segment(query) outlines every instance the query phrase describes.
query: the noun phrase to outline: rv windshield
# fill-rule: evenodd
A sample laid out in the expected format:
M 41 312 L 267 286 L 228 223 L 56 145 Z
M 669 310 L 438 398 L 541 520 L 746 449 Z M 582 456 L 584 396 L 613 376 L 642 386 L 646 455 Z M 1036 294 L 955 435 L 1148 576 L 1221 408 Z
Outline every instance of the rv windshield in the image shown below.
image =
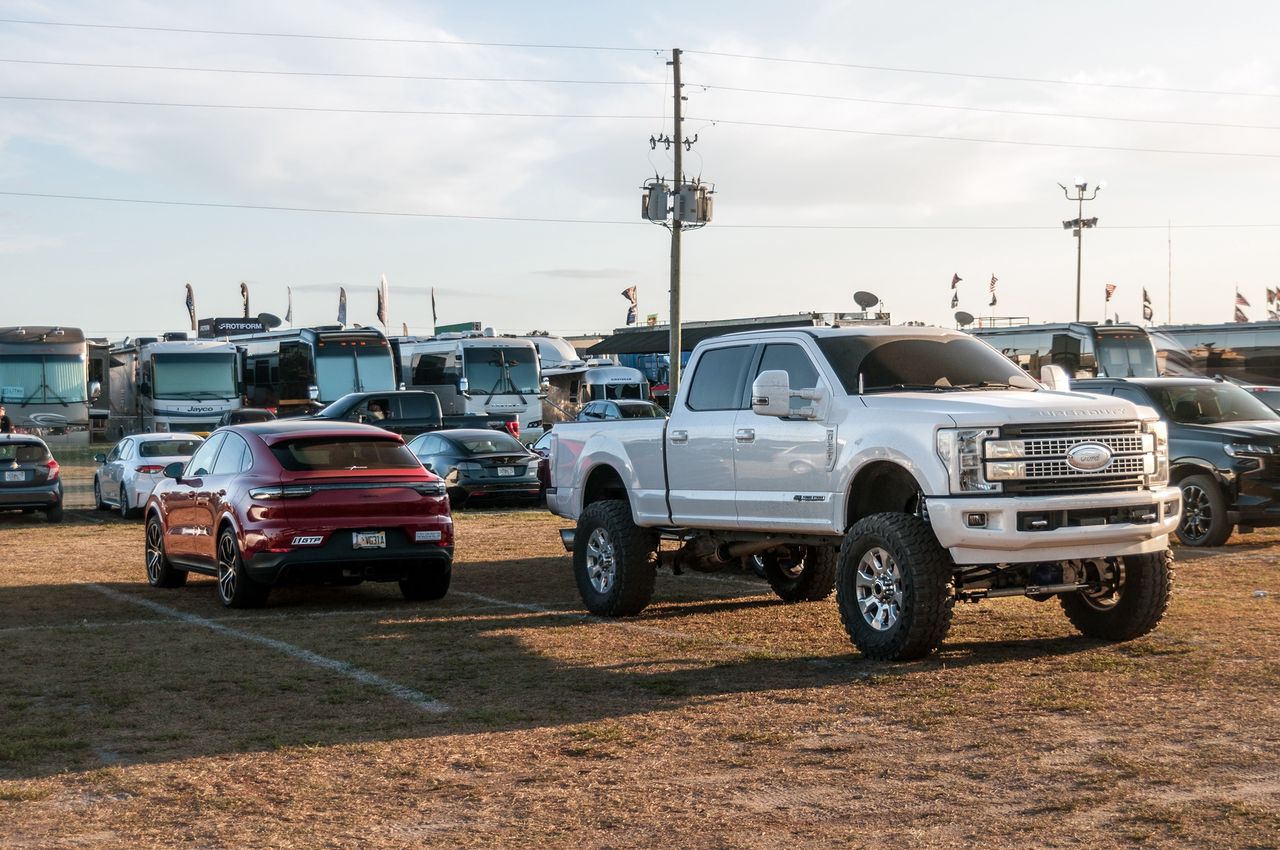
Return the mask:
M 1096 340 L 1096 357 L 1099 375 L 1118 378 L 1131 377 L 1156 377 L 1156 356 L 1151 339 L 1144 334 L 1128 333 L 1098 333 Z
M 588 385 L 590 400 L 613 399 L 637 399 L 644 400 L 649 398 L 648 383 L 596 383 Z
M 87 400 L 85 358 L 81 355 L 0 355 L 0 401 L 16 404 L 83 403 Z
M 319 400 L 326 403 L 352 392 L 390 391 L 396 388 L 390 350 L 383 346 L 362 346 L 357 343 L 346 345 L 330 343 L 316 348 L 316 377 L 319 390 Z
M 539 392 L 538 383 L 538 371 L 535 353 L 531 347 L 499 346 L 469 346 L 464 348 L 465 372 L 471 394 L 487 396 L 505 394 L 535 395 Z
M 1010 360 L 982 342 L 967 336 L 931 337 L 855 336 L 822 336 L 817 343 L 836 371 L 846 392 L 857 395 L 860 387 L 866 393 L 907 390 L 938 391 L 977 389 L 1037 389 L 1039 385 Z
M 181 353 L 157 353 L 152 360 L 154 377 L 153 398 L 204 399 L 226 399 L 238 397 L 236 374 L 236 355 L 229 352 L 185 352 Z

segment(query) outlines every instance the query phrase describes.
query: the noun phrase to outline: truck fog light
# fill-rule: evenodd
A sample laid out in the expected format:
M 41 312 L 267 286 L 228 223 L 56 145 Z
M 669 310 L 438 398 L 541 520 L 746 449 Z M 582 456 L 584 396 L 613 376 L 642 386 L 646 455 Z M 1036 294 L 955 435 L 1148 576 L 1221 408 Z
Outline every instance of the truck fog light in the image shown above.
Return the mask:
M 1163 508 L 1164 516 L 1168 517 L 1177 515 L 1180 511 L 1180 499 L 1174 499 L 1163 503 Z
M 991 481 L 1012 480 L 1026 478 L 1026 462 L 1007 462 L 988 463 L 986 467 L 986 478 Z
M 966 526 L 972 528 L 985 528 L 987 525 L 987 514 L 984 512 L 966 512 L 964 516 Z

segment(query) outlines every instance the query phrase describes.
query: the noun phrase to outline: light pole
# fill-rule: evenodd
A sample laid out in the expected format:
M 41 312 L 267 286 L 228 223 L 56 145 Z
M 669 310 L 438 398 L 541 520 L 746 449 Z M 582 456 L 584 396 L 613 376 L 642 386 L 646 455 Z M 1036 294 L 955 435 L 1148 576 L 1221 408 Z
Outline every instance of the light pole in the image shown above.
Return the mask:
M 1083 218 L 1083 203 L 1095 199 L 1099 191 L 1103 188 L 1103 184 L 1095 185 L 1090 195 L 1085 195 L 1089 188 L 1088 183 L 1081 178 L 1076 178 L 1074 185 L 1076 192 L 1074 197 L 1070 194 L 1070 190 L 1062 184 L 1057 184 L 1063 189 L 1066 200 L 1073 200 L 1078 202 L 1078 215 L 1076 219 L 1064 221 L 1063 225 L 1064 229 L 1073 230 L 1073 234 L 1077 240 L 1077 291 L 1075 321 L 1080 321 L 1081 305 L 1082 238 L 1082 229 L 1095 227 L 1098 221 L 1097 217 L 1087 219 Z

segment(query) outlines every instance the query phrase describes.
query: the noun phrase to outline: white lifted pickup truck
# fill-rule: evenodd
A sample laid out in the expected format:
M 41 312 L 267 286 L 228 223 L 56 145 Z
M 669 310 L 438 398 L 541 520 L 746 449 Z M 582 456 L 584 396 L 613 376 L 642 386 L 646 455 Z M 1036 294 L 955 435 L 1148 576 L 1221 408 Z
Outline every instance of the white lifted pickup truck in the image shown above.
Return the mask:
M 785 601 L 822 600 L 835 588 L 844 629 L 864 655 L 877 659 L 917 659 L 937 649 L 948 631 L 954 603 L 1001 596 L 1058 597 L 1068 618 L 1084 635 L 1111 640 L 1130 640 L 1155 628 L 1167 607 L 1174 575 L 1166 537 L 1177 526 L 1181 496 L 1168 482 L 1168 433 L 1153 411 L 1116 398 L 1047 389 L 987 344 L 964 333 L 921 326 L 750 332 L 713 338 L 696 346 L 669 420 L 563 423 L 552 431 L 549 508 L 577 525 L 560 533 L 572 555 L 579 590 L 588 610 L 605 617 L 637 614 L 651 601 L 657 567 L 709 569 L 759 554 L 773 590 Z

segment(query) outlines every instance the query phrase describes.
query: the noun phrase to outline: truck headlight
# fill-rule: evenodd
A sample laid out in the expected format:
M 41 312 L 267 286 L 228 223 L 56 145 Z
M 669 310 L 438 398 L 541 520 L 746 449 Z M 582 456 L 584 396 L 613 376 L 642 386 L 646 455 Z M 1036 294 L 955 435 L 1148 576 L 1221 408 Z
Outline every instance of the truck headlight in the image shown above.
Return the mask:
M 1167 423 L 1161 420 L 1150 420 L 1145 423 L 1145 431 L 1152 435 L 1154 440 L 1154 472 L 1147 477 L 1148 486 L 1163 486 L 1169 483 L 1169 452 L 1168 429 Z
M 956 493 L 997 492 L 1002 488 L 1000 484 L 987 482 L 982 476 L 983 442 L 998 435 L 996 429 L 939 429 L 936 438 L 936 446 L 938 455 L 948 470 L 951 492 Z

